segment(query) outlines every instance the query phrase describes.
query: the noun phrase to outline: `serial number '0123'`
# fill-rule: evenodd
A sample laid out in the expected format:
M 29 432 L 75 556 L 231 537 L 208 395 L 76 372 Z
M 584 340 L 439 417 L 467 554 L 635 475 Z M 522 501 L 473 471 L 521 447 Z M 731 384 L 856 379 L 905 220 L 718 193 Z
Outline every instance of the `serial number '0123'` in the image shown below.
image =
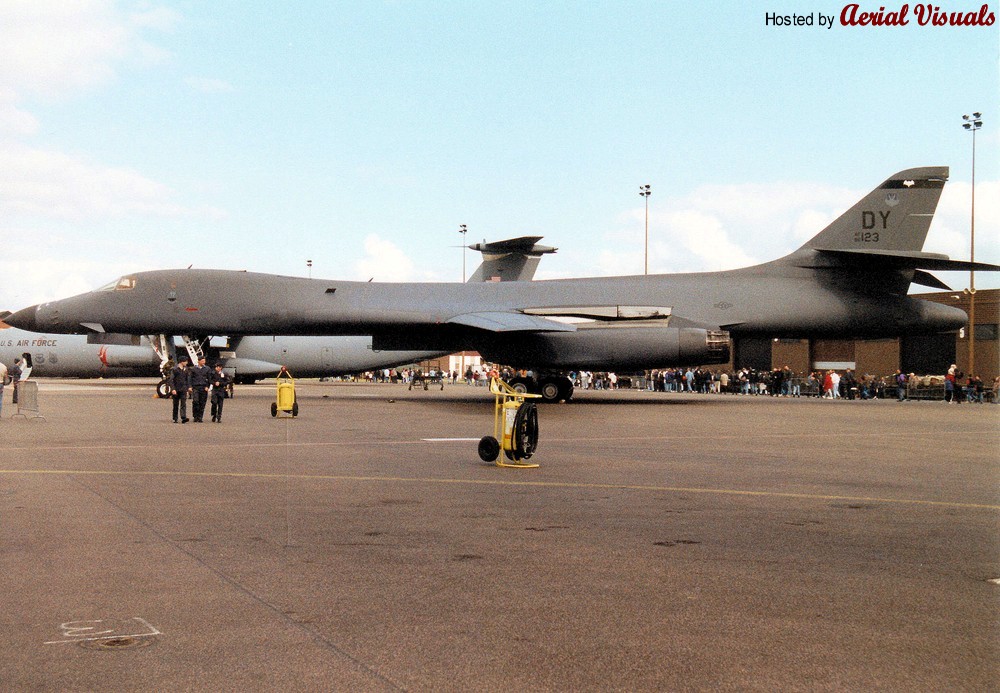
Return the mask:
M 879 243 L 879 232 L 863 232 L 859 231 L 854 234 L 854 243 Z

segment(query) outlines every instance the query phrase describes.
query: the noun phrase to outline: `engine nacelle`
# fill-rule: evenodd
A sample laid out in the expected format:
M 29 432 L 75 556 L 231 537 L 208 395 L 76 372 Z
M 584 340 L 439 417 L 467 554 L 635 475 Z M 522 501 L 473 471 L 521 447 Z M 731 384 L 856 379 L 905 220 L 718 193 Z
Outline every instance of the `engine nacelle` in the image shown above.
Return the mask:
M 633 326 L 616 322 L 613 326 L 585 326 L 574 332 L 535 333 L 519 336 L 509 333 L 487 345 L 483 344 L 479 350 L 487 360 L 515 367 L 535 368 L 613 370 L 629 371 L 669 366 L 704 365 L 729 362 L 730 356 L 730 340 L 727 332 L 702 329 L 650 326 Z

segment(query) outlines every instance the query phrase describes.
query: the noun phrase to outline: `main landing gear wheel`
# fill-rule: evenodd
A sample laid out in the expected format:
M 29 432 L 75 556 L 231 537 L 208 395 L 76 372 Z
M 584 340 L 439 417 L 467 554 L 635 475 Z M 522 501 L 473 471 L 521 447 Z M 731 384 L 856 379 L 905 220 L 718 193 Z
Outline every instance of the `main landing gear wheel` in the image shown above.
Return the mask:
M 156 391 L 157 397 L 161 399 L 165 399 L 170 397 L 171 390 L 169 381 L 167 379 L 163 379 L 159 381 L 156 387 Z
M 509 383 L 510 387 L 516 392 L 522 394 L 526 394 L 530 392 L 529 382 L 523 378 L 518 377 L 512 379 Z
M 542 381 L 540 388 L 540 393 L 544 402 L 558 402 L 560 398 L 560 384 L 554 379 L 547 379 Z
M 573 383 L 568 377 L 562 376 L 545 377 L 541 382 L 539 390 L 543 401 L 549 403 L 557 402 L 563 400 L 569 400 L 572 396 L 574 389 Z

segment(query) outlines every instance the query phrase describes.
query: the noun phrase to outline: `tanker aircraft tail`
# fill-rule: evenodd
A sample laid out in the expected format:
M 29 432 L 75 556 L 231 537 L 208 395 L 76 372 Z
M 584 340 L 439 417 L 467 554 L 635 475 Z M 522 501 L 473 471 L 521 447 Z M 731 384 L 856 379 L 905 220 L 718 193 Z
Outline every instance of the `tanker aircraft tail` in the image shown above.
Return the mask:
M 532 279 L 539 264 L 542 255 L 556 252 L 556 248 L 538 245 L 542 237 L 538 236 L 526 236 L 502 241 L 477 243 L 467 247 L 482 253 L 483 261 L 479 267 L 467 281 L 471 282 L 492 281 L 519 281 Z

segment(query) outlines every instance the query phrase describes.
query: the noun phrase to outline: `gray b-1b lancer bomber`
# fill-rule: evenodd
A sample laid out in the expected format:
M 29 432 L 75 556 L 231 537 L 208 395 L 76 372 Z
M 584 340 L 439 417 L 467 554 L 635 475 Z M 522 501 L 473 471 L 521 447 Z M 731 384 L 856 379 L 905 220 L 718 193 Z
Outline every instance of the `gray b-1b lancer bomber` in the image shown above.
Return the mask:
M 1000 271 L 998 266 L 954 260 L 921 250 L 949 171 L 946 166 L 908 169 L 893 175 L 797 250 L 775 261 L 742 269 L 714 272 L 497 283 L 368 283 L 299 278 L 224 270 L 163 270 L 126 275 L 106 289 L 23 309 L 6 321 L 24 329 L 71 333 L 98 332 L 240 335 L 371 335 L 375 350 L 477 350 L 488 360 L 545 374 L 546 369 L 624 370 L 728 362 L 730 337 L 835 337 L 876 338 L 958 330 L 968 319 L 959 309 L 906 296 L 910 283 L 948 288 L 924 270 Z M 565 378 L 542 375 L 541 390 L 548 400 L 568 397 L 572 389 Z

